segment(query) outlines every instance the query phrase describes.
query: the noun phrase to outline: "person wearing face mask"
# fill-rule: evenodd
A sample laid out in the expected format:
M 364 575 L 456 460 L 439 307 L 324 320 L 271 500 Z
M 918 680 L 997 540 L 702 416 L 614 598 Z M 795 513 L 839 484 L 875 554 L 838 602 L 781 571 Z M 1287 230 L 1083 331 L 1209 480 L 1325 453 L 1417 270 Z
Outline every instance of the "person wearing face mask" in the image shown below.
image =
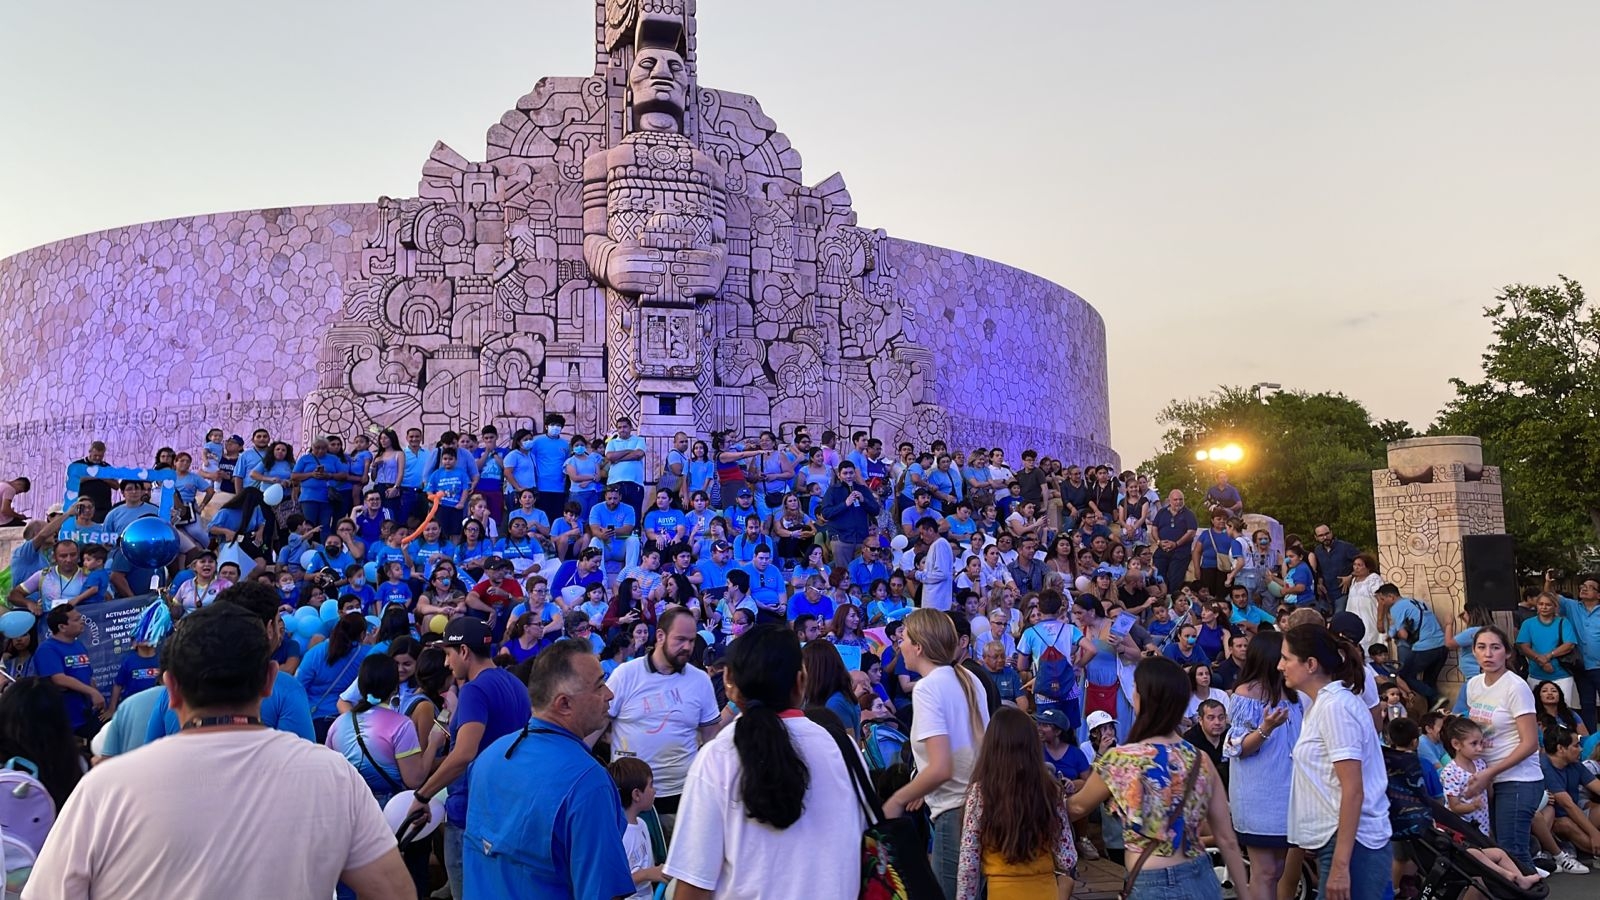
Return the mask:
M 581 436 L 575 436 L 571 443 L 571 455 L 564 464 L 565 475 L 571 485 L 570 497 L 581 505 L 580 521 L 587 521 L 590 510 L 599 502 L 604 485 L 600 475 L 602 460 L 600 454 L 591 451 L 588 441 Z
M 573 454 L 578 438 L 570 441 L 562 437 L 567 420 L 559 413 L 549 413 L 544 417 L 545 432 L 537 437 L 526 436 L 518 439 L 517 445 L 523 452 L 531 454 L 535 470 L 534 483 L 523 482 L 523 487 L 536 487 L 538 494 L 537 506 L 552 521 L 559 517 L 567 498 L 566 467 L 569 456 Z
M 524 491 L 531 491 L 537 499 L 537 468 L 533 452 L 534 433 L 527 429 L 520 429 L 513 433 L 509 449 L 504 453 L 502 477 L 509 507 L 514 505 Z M 567 450 L 562 449 L 562 460 L 564 464 Z

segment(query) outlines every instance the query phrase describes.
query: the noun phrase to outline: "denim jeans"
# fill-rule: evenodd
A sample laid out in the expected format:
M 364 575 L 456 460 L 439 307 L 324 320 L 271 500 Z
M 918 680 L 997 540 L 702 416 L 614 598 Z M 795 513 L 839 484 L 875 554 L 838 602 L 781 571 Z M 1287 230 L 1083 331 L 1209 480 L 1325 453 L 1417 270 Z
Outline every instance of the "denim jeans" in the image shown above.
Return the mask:
M 301 512 L 306 521 L 321 528 L 321 535 L 319 539 L 324 539 L 331 530 L 331 520 L 332 510 L 330 504 L 325 501 L 310 501 L 300 500 Z
M 465 895 L 463 877 L 463 855 L 464 827 L 446 822 L 443 826 L 443 860 L 452 897 L 456 900 L 462 900 Z
M 1531 850 L 1531 821 L 1545 789 L 1543 781 L 1504 781 L 1495 783 L 1492 794 L 1491 813 L 1494 835 L 1499 846 L 1514 860 L 1531 872 L 1533 865 Z
M 1386 844 L 1382 849 L 1376 850 L 1369 849 L 1356 842 L 1354 846 L 1349 866 L 1350 884 L 1349 897 L 1354 898 L 1369 898 L 1373 900 L 1392 900 L 1394 895 L 1392 879 L 1393 849 L 1391 844 Z M 1336 838 L 1316 851 L 1319 868 L 1319 896 L 1325 896 L 1336 842 Z
M 1137 877 L 1129 895 L 1130 900 L 1220 900 L 1222 895 L 1221 886 L 1209 857 L 1203 854 L 1187 862 L 1159 869 L 1144 868 Z
M 1438 699 L 1439 693 L 1436 684 L 1441 671 L 1448 658 L 1448 649 L 1443 647 L 1419 651 L 1413 650 L 1402 663 L 1399 676 L 1419 694 L 1423 696 L 1430 706 Z
M 963 815 L 963 807 L 958 807 L 932 818 L 933 831 L 931 860 L 933 870 L 947 900 L 954 900 L 957 896 L 957 879 Z
M 1575 677 L 1582 720 L 1592 733 L 1596 727 L 1597 715 L 1596 695 L 1600 693 L 1600 668 L 1591 668 L 1583 671 Z

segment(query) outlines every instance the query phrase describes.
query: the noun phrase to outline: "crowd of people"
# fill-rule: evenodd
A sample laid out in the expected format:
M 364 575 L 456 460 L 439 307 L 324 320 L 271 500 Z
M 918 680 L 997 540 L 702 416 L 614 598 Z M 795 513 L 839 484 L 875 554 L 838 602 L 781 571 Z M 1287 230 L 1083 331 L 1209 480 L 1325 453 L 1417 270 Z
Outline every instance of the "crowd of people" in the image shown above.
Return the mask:
M 676 897 L 854 897 L 862 892 L 862 837 L 908 821 L 881 867 L 925 868 L 947 898 L 1072 896 L 1082 860 L 1105 857 L 1124 865 L 1131 897 L 1220 897 L 1219 866 L 1242 897 L 1279 898 L 1313 870 L 1325 898 L 1407 896 L 1421 885 L 1405 843 L 1430 828 L 1477 828 L 1504 852 L 1479 848 L 1472 860 L 1511 884 L 1585 869 L 1578 856 L 1600 854 L 1600 783 L 1592 736 L 1600 682 L 1600 580 L 1584 579 L 1571 600 L 1549 583 L 1528 591 L 1513 640 L 1480 608 L 1444 617 L 1383 579 L 1376 558 L 1317 524 L 1309 541 L 1247 524 L 1245 499 L 1220 471 L 1197 512 L 1180 489 L 1156 493 L 1148 476 L 1023 453 L 1013 469 L 1000 449 L 886 448 L 870 434 L 677 435 L 658 461 L 625 417 L 605 436 L 570 435 L 557 414 L 501 443 L 494 427 L 445 432 L 318 437 L 304 455 L 260 429 L 248 441 L 213 430 L 194 452 L 161 449 L 152 466 L 174 472 L 172 521 L 184 550 L 166 571 L 144 570 L 115 544 L 130 520 L 160 513 L 144 481 L 84 481 L 68 510 L 25 524 L 8 605 L 38 614 L 41 626 L 4 647 L 0 756 L 28 759 L 61 811 L 24 896 L 217 896 L 292 856 L 291 894 L 375 897 L 649 897 L 671 882 Z M 140 593 L 160 582 L 109 694 L 100 693 L 80 634 L 93 603 Z M 1467 684 L 1453 695 L 1438 680 L 1453 651 Z M 298 801 L 310 791 L 331 815 L 305 819 Z M 794 849 L 818 863 L 794 878 Z M 109 466 L 98 442 L 82 461 Z

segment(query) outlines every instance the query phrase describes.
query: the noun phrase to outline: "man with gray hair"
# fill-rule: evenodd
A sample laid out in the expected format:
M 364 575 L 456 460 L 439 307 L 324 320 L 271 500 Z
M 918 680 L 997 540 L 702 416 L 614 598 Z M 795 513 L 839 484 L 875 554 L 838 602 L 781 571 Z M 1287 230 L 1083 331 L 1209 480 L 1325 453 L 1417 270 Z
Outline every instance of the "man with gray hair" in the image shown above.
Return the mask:
M 611 694 L 603 671 L 588 642 L 566 639 L 551 646 L 535 657 L 528 679 L 533 716 L 526 726 L 493 742 L 480 755 L 470 774 L 473 803 L 468 806 L 464 847 L 465 897 L 476 898 L 550 897 L 614 898 L 632 895 L 635 888 L 622 837 L 626 824 L 618 790 L 607 772 L 590 753 L 584 737 L 602 730 L 608 722 Z

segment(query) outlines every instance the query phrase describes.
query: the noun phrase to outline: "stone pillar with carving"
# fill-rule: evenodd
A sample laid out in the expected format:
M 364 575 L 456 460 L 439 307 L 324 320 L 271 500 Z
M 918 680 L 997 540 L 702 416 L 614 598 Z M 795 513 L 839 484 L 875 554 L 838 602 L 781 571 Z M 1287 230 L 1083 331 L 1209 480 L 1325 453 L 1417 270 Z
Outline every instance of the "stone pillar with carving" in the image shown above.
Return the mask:
M 703 305 L 719 291 L 727 271 L 727 201 L 724 166 L 697 148 L 685 131 L 691 81 L 683 43 L 687 29 L 683 12 L 665 15 L 648 7 L 636 11 L 635 45 L 628 77 L 628 132 L 615 147 L 588 155 L 583 166 L 584 259 L 592 277 L 607 289 L 607 389 L 613 416 L 628 415 L 653 447 L 677 430 L 693 431 L 704 417 L 696 409 L 711 399 L 700 396 L 706 367 Z
M 1441 619 L 1458 617 L 1465 603 L 1462 539 L 1467 535 L 1504 534 L 1505 524 L 1500 469 L 1483 465 L 1480 439 L 1461 436 L 1440 436 L 1399 441 L 1388 445 L 1388 467 L 1372 472 L 1381 578 L 1396 585 L 1403 595 L 1427 600 Z M 1453 656 L 1442 681 L 1454 683 L 1460 682 Z

